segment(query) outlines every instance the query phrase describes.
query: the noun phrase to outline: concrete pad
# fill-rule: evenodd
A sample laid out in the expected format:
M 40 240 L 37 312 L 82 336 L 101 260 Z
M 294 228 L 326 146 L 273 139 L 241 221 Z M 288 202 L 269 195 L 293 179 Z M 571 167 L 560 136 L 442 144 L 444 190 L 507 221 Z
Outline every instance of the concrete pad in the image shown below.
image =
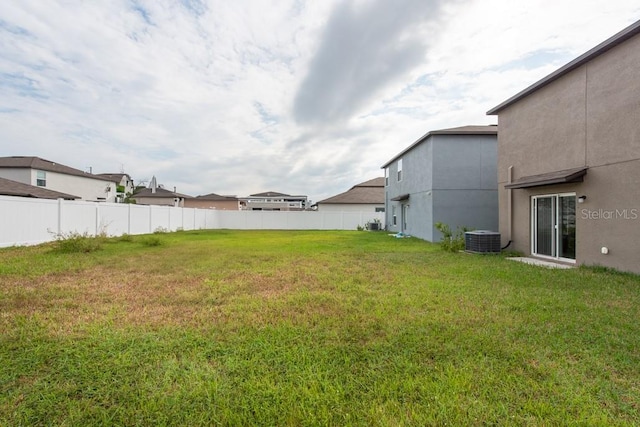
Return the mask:
M 564 264 L 546 261 L 534 258 L 524 257 L 508 257 L 507 259 L 515 261 L 522 262 L 527 264 L 540 266 L 548 268 L 569 269 L 575 267 L 572 265 Z

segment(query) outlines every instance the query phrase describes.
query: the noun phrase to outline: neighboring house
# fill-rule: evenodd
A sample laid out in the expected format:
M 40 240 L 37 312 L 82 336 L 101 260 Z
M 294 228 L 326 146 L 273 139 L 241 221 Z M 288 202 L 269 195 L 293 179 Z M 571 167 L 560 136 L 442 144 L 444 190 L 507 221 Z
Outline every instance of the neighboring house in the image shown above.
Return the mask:
M 499 116 L 498 169 L 500 212 L 500 228 L 503 244 L 511 242 L 510 248 L 528 255 L 559 262 L 599 265 L 640 273 L 640 114 L 640 25 L 639 21 L 487 112 Z
M 40 187 L 27 184 L 3 178 L 0 178 L 0 195 L 47 199 L 61 199 L 72 200 L 79 199 L 79 197 L 55 191 Z
M 248 197 L 239 198 L 242 210 L 259 210 L 282 211 L 299 211 L 305 209 L 308 201 L 307 196 L 301 195 L 290 195 L 272 191 L 268 192 L 253 194 Z
M 225 210 L 233 210 L 237 211 L 240 210 L 240 202 L 237 197 L 219 195 L 214 193 L 211 193 L 206 195 L 202 195 L 185 199 L 184 206 L 185 207 L 206 209 Z
M 134 199 L 138 205 L 157 205 L 161 206 L 184 207 L 185 199 L 191 198 L 191 196 L 178 193 L 174 191 L 170 191 L 158 186 L 155 176 L 154 176 L 151 181 L 148 188 L 143 188 L 136 191 L 130 198 Z
M 117 202 L 124 202 L 125 198 L 131 195 L 135 188 L 132 178 L 128 174 L 124 173 L 118 173 L 114 174 L 108 173 L 104 173 L 95 175 L 116 183 L 116 198 Z
M 498 202 L 496 172 L 497 126 L 465 126 L 456 128 L 432 131 L 426 134 L 382 166 L 385 171 L 386 186 L 385 197 L 386 227 L 388 231 L 401 232 L 430 241 L 439 241 L 443 235 L 434 227 L 439 222 L 449 225 L 454 232 L 459 226 L 487 230 L 498 230 Z
M 116 198 L 116 184 L 101 177 L 51 161 L 31 156 L 13 156 L 11 157 L 0 157 L 0 177 L 49 190 L 75 195 L 80 199 L 88 201 L 115 202 Z
M 316 203 L 317 211 L 361 212 L 366 213 L 385 212 L 385 177 L 379 177 L 357 184 L 347 191 Z

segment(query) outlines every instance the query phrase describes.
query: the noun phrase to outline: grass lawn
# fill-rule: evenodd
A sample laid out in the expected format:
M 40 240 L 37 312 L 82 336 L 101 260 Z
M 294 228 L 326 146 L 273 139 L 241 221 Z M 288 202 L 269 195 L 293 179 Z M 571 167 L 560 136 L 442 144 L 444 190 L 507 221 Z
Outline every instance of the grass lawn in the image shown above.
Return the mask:
M 508 261 L 501 257 L 442 252 L 438 246 L 416 239 L 397 239 L 378 232 L 198 231 L 108 240 L 101 250 L 88 253 L 61 253 L 50 245 L 0 249 L 0 425 L 154 425 L 329 425 L 333 426 L 516 425 L 640 425 L 640 277 L 596 269 L 551 270 Z

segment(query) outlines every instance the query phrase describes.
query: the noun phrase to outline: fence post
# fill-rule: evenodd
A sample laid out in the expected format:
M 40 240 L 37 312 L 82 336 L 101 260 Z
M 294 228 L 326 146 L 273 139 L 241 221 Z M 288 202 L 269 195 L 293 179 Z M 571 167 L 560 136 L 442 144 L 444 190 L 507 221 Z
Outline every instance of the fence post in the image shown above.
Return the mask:
M 126 205 L 128 206 L 128 211 L 127 230 L 127 234 L 130 235 L 131 233 L 131 203 L 130 203 Z
M 95 203 L 95 231 L 94 236 L 98 236 L 99 222 L 99 204 L 97 203 Z
M 62 198 L 58 198 L 58 208 L 57 229 L 57 236 L 61 235 L 62 231 L 62 225 L 63 205 L 63 200 Z

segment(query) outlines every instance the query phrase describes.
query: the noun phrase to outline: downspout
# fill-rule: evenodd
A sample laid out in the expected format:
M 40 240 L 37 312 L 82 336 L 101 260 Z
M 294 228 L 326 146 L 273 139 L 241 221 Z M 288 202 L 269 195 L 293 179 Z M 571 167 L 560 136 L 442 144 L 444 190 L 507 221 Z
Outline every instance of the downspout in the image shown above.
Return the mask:
M 509 247 L 512 242 L 512 189 L 508 187 L 507 192 L 507 222 L 508 242 L 505 246 L 500 249 L 503 250 Z M 513 167 L 511 164 L 508 168 L 507 184 L 512 184 Z

